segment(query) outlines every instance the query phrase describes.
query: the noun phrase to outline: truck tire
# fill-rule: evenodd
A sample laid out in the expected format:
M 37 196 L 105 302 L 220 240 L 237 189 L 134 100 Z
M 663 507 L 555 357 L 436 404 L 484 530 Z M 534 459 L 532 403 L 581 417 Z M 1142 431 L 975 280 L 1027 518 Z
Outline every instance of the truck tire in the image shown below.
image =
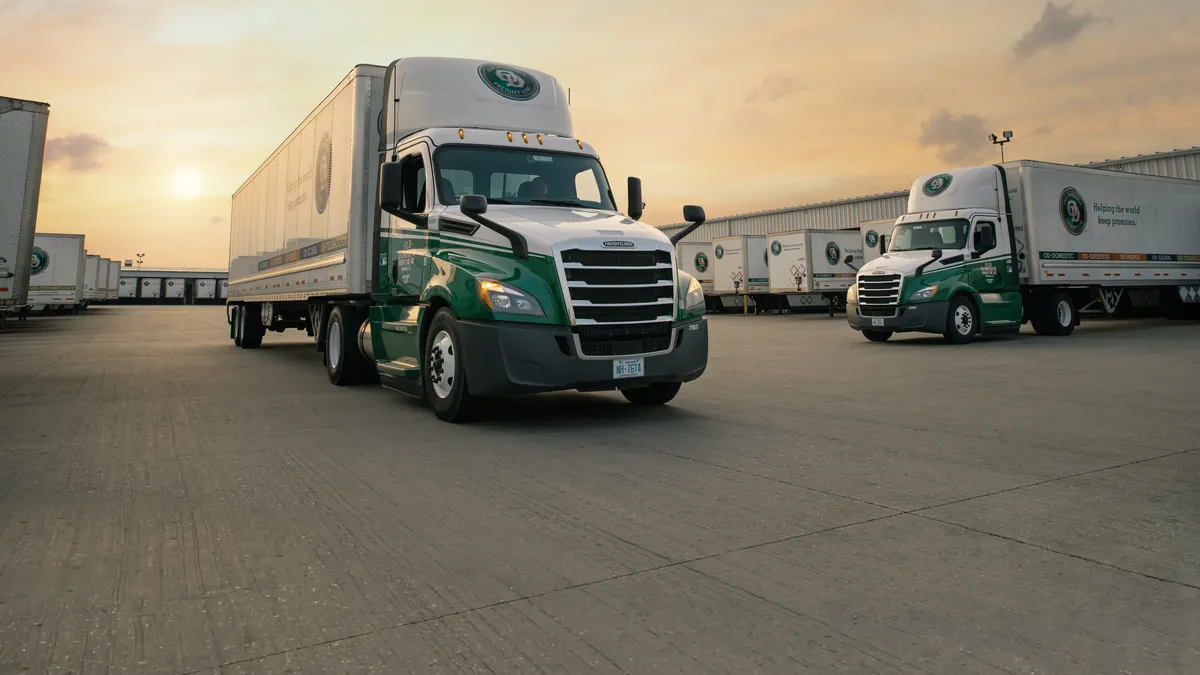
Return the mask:
M 358 348 L 357 341 L 358 332 L 367 317 L 360 310 L 346 305 L 338 305 L 332 309 L 329 315 L 324 361 L 330 382 L 337 386 L 352 386 L 371 383 L 377 375 L 375 364 L 368 361 Z
M 978 312 L 974 304 L 964 294 L 953 297 L 949 306 L 944 338 L 950 344 L 967 344 L 973 341 L 978 330 L 979 324 Z
M 261 317 L 261 311 L 257 303 L 242 304 L 239 319 L 241 342 L 240 346 L 244 349 L 256 349 L 260 347 L 265 333 L 265 328 L 262 324 Z
M 242 327 L 241 317 L 243 309 L 241 305 L 233 307 L 232 316 L 233 325 L 232 323 L 232 335 L 235 347 L 241 347 L 242 341 Z
M 645 387 L 622 389 L 621 392 L 628 402 L 636 406 L 655 406 L 669 403 L 677 394 L 681 387 L 681 383 L 656 383 Z
M 463 348 L 457 329 L 457 321 L 449 308 L 442 307 L 435 315 L 430 325 L 423 348 L 423 370 L 424 388 L 427 401 L 437 417 L 444 421 L 453 423 L 469 420 L 477 410 L 477 400 L 468 391 Z
M 1070 295 L 1062 291 L 1058 291 L 1037 298 L 1035 306 L 1031 310 L 1033 328 L 1039 335 L 1054 336 L 1066 336 L 1072 333 L 1078 320 L 1078 314 L 1071 300 Z
M 877 342 L 885 342 L 893 336 L 893 331 L 862 330 L 863 336 L 870 341 Z

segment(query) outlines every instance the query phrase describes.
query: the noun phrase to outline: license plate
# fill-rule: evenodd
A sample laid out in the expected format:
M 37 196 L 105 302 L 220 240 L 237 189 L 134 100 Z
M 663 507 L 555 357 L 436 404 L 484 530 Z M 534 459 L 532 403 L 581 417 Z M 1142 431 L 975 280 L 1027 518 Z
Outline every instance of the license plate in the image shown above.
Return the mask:
M 638 358 L 634 359 L 613 360 L 613 379 L 624 379 L 644 376 L 644 358 Z
M 880 327 L 884 326 L 884 318 L 872 318 L 872 327 Z

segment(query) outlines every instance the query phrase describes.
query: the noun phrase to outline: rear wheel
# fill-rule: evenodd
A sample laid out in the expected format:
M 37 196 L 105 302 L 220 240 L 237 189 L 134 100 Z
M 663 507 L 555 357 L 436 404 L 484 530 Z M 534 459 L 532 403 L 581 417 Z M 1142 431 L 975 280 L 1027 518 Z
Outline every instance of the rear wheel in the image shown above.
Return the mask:
M 236 347 L 241 347 L 242 343 L 242 333 L 243 329 L 242 320 L 243 307 L 239 305 L 233 307 L 232 314 L 232 326 L 233 340 Z
M 893 335 L 893 331 L 886 331 L 864 330 L 862 332 L 864 337 L 870 341 L 877 342 L 883 342 L 888 340 Z
M 360 311 L 350 306 L 340 305 L 331 310 L 328 322 L 328 334 L 324 358 L 328 376 L 331 383 L 338 386 L 352 386 L 371 382 L 377 374 L 374 364 L 364 357 L 357 345 L 358 332 L 367 317 Z
M 240 315 L 240 323 L 241 342 L 240 346 L 244 349 L 256 349 L 260 347 L 265 333 L 265 328 L 262 324 L 261 313 L 258 303 L 242 304 Z
M 1035 331 L 1040 335 L 1055 336 L 1066 336 L 1072 333 L 1077 322 L 1077 312 L 1069 295 L 1065 292 L 1060 291 L 1036 298 L 1032 313 L 1033 317 L 1032 323 Z
M 979 325 L 978 314 L 973 303 L 966 296 L 960 295 L 953 298 L 950 303 L 944 337 L 947 342 L 955 344 L 967 344 L 974 340 Z
M 644 387 L 621 390 L 622 395 L 632 404 L 636 406 L 655 406 L 669 403 L 677 394 L 681 387 L 681 383 L 676 382 L 672 383 L 657 383 Z
M 465 355 L 457 329 L 457 322 L 451 310 L 442 307 L 437 313 L 430 324 L 424 351 L 423 375 L 426 398 L 438 419 L 449 422 L 459 422 L 471 419 L 477 408 L 477 400 L 469 393 L 464 359 Z

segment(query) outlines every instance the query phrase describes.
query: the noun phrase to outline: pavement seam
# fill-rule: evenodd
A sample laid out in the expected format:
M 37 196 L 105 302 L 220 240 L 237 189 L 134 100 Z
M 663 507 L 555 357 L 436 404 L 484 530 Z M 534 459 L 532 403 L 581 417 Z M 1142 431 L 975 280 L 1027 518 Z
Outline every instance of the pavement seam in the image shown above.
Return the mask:
M 266 654 L 221 663 L 216 665 L 182 672 L 178 675 L 196 675 L 226 668 L 340 642 L 353 640 L 390 631 L 431 623 L 508 605 L 537 599 L 558 593 L 580 589 L 691 564 L 731 554 L 788 542 L 811 536 L 849 528 L 906 515 L 906 512 L 897 512 L 785 537 L 668 563 L 662 565 L 562 587 L 519 597 L 462 609 L 431 617 L 403 622 L 351 635 L 343 636 Z
M 919 518 L 959 528 L 979 534 L 985 535 L 1035 548 L 1046 552 L 1063 556 L 1086 562 L 1147 579 L 1184 587 L 1200 591 L 1200 585 L 1183 582 L 1125 568 L 1115 564 L 1060 550 L 1014 537 L 984 530 L 952 521 L 940 519 L 932 516 L 914 513 L 913 515 Z
M 0 395 L 0 398 L 5 397 L 34 379 L 50 368 L 58 364 L 64 358 L 78 349 L 90 343 L 99 333 L 95 332 L 87 340 L 76 345 L 62 354 L 53 361 L 26 379 L 16 384 Z

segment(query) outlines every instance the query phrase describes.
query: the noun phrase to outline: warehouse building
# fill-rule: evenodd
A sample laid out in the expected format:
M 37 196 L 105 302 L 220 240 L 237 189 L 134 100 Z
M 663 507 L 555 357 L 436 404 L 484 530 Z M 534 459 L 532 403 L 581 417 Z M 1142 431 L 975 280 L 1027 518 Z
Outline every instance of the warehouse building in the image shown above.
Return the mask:
M 684 238 L 684 242 L 708 242 L 717 237 L 744 235 L 760 235 L 802 229 L 838 230 L 858 228 L 861 222 L 897 218 L 905 212 L 908 192 L 907 187 L 901 190 L 879 194 L 735 215 L 712 219 Z M 1079 165 L 1099 169 L 1196 180 L 1200 180 L 1200 145 L 1193 148 L 1090 163 Z M 686 227 L 686 223 L 660 226 L 661 231 L 670 236 Z
M 196 268 L 152 269 L 136 269 L 132 267 L 122 267 L 118 283 L 118 302 L 125 304 L 223 304 L 228 296 L 228 270 Z

